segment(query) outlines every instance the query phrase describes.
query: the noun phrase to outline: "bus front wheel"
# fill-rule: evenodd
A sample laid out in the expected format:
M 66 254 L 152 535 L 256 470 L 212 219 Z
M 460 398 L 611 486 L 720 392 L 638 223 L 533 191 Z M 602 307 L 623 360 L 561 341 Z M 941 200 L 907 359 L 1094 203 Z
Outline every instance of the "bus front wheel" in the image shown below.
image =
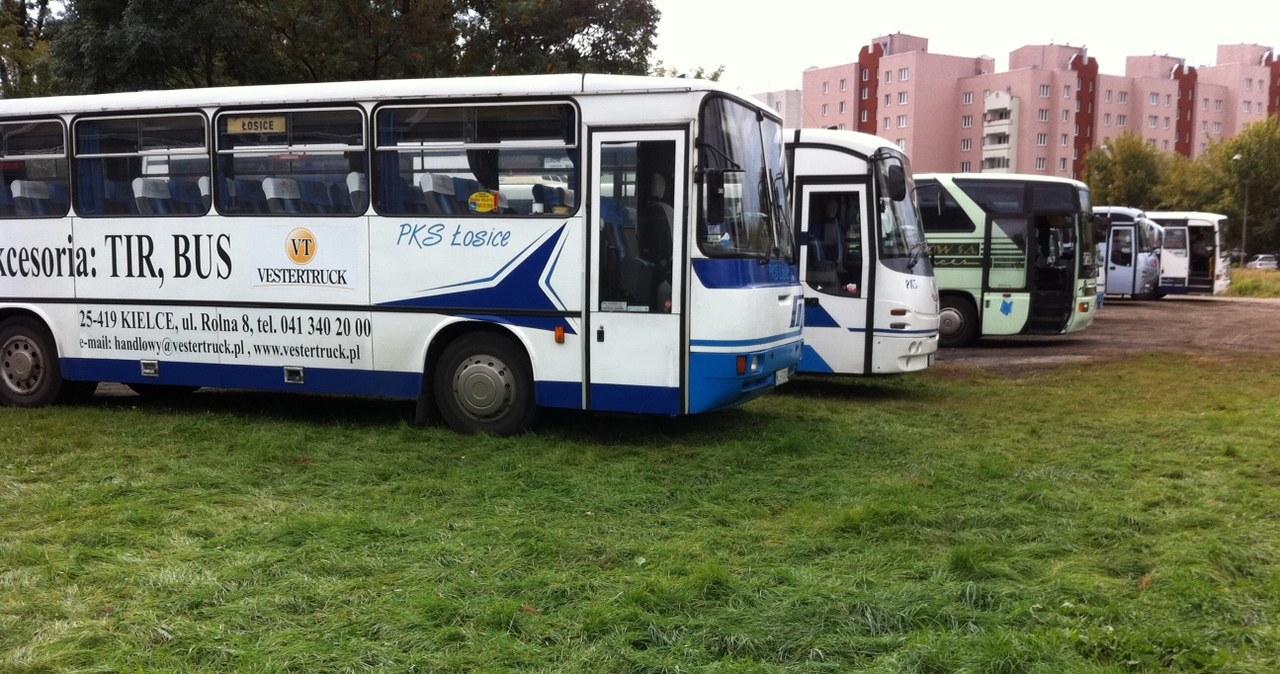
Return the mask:
M 59 360 L 52 336 L 39 322 L 26 317 L 16 317 L 5 322 L 0 328 L 0 376 L 3 380 L 0 384 L 0 402 L 6 405 L 20 407 L 38 407 L 50 405 L 57 401 L 63 385 Z
M 530 368 L 522 350 L 509 339 L 495 334 L 481 333 L 461 336 L 446 347 L 437 364 L 434 379 L 434 392 L 441 416 L 451 428 L 460 433 L 485 433 L 498 436 L 514 435 L 525 431 L 532 421 L 536 408 Z
M 978 333 L 978 324 L 979 320 L 973 303 L 966 298 L 947 294 L 940 299 L 940 335 L 939 344 L 943 347 L 953 347 L 970 345 L 976 340 Z

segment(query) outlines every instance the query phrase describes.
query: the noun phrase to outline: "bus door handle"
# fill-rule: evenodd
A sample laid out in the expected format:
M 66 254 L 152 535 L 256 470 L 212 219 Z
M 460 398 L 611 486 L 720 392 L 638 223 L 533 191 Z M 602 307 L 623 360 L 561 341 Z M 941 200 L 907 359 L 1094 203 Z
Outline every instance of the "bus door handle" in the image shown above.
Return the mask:
M 816 307 L 820 305 L 820 298 L 816 297 L 805 297 L 805 307 Z
M 605 331 L 603 326 L 599 326 L 597 330 L 596 336 L 597 342 L 603 342 L 605 338 Z

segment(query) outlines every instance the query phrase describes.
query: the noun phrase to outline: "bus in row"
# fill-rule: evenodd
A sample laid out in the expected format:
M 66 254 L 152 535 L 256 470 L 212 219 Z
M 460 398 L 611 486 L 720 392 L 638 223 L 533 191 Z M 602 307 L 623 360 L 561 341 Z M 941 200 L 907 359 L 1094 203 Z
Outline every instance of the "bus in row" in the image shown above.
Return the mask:
M 1106 293 L 1143 299 L 1152 299 L 1171 294 L 1221 295 L 1229 288 L 1231 280 L 1229 255 L 1222 244 L 1222 231 L 1226 224 L 1226 216 L 1214 213 L 1171 211 L 1143 211 L 1132 207 L 1094 207 L 1096 233 L 1099 249 L 1099 285 Z
M 1164 235 L 1163 228 L 1139 209 L 1115 206 L 1095 206 L 1093 210 L 1094 218 L 1094 233 L 1097 249 L 1098 289 L 1103 296 L 1154 299 L 1160 297 L 1161 263 L 1161 252 Z
M 916 175 L 919 205 L 932 254 L 939 291 L 941 346 L 967 345 L 984 336 L 1028 334 L 1063 334 L 1083 330 L 1092 324 L 1098 307 L 1090 194 L 1086 185 L 1076 180 L 1032 175 L 955 173 Z
M 938 348 L 938 291 L 921 223 L 908 158 L 895 145 L 875 135 L 823 129 L 787 130 L 789 184 L 801 253 L 799 261 L 805 296 L 804 325 L 804 354 L 799 367 L 800 373 L 870 375 L 912 372 L 929 367 Z
M 1159 293 L 1163 295 L 1176 294 L 1220 295 L 1227 291 L 1231 282 L 1230 256 L 1222 241 L 1222 230 L 1226 227 L 1227 216 L 1214 213 L 1187 211 L 1148 211 L 1147 216 L 1162 228 Z
M 772 111 L 706 81 L 588 75 L 548 75 L 241 87 L 0 101 L 0 402 L 35 407 L 91 392 L 98 382 L 120 382 L 145 392 L 214 387 L 375 396 L 417 400 L 415 421 L 440 418 L 461 432 L 518 433 L 529 425 L 537 407 L 669 415 L 691 414 L 742 405 L 789 379 L 800 360 L 804 301 L 785 183 L 783 127 Z

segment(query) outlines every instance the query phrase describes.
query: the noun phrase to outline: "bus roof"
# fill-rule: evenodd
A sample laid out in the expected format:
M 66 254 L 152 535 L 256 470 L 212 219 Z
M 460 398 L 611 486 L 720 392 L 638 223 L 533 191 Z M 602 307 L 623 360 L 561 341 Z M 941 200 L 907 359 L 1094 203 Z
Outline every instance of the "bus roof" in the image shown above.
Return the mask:
M 883 137 L 855 131 L 810 128 L 786 129 L 784 141 L 789 144 L 796 143 L 825 144 L 849 149 L 869 155 L 882 148 L 890 148 L 894 150 L 898 150 L 897 146 Z
M 1147 211 L 1147 217 L 1154 219 L 1188 220 L 1193 219 L 1211 221 L 1221 221 L 1227 219 L 1228 216 L 1221 214 L 1207 212 L 1191 211 Z
M 112 112 L 164 108 L 189 108 L 308 103 L 335 101 L 475 97 L 594 95 L 623 93 L 716 91 L 741 98 L 715 82 L 699 79 L 589 74 L 550 74 L 542 75 L 495 76 L 265 85 L 148 91 L 0 100 L 0 116 L 31 116 L 70 113 Z M 752 99 L 752 103 L 767 111 L 766 106 Z
M 928 178 L 957 180 L 984 180 L 1018 182 L 1026 181 L 1035 182 L 1068 184 L 1079 188 L 1088 189 L 1086 184 L 1077 180 L 1063 177 L 1032 174 L 1000 173 L 921 173 L 914 175 L 917 181 Z

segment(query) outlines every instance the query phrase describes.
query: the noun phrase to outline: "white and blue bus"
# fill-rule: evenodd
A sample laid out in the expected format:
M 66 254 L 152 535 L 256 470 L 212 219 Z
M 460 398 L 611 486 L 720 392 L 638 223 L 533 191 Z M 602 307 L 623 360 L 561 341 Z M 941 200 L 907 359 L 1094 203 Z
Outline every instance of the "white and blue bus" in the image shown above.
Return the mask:
M 1095 224 L 1094 233 L 1097 249 L 1097 263 L 1099 292 L 1108 296 L 1138 299 L 1155 299 L 1161 296 L 1159 289 L 1163 228 L 1152 220 L 1140 209 L 1116 206 L 1094 206 L 1093 211 Z
M 587 75 L 552 75 L 244 87 L 0 101 L 0 403 L 35 407 L 91 393 L 97 382 L 121 382 L 145 393 L 210 386 L 415 399 L 418 422 L 440 417 L 458 431 L 508 434 L 527 429 L 537 406 L 675 416 L 738 406 L 788 380 L 801 356 L 802 293 L 785 191 L 783 129 L 771 111 L 705 81 Z
M 787 131 L 789 181 L 801 250 L 801 278 L 805 289 L 804 352 L 799 369 L 800 373 L 870 375 L 919 371 L 929 366 L 939 344 L 938 293 L 919 216 L 908 159 L 895 145 L 874 135 L 838 130 L 803 129 Z

